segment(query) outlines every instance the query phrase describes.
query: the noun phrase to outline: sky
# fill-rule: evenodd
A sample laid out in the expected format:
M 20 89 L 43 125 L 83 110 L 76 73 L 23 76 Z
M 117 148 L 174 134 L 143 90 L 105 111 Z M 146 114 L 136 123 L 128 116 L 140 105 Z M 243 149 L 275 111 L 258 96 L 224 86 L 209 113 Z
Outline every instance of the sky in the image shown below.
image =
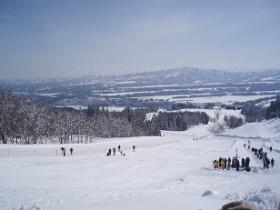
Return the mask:
M 210 69 L 221 69 L 231 71 L 245 71 L 275 69 L 280 69 L 280 0 L 274 0 L 168 0 L 49 0 L 0 0 L 0 79 L 75 76 L 119 74 L 183 67 L 194 67 Z

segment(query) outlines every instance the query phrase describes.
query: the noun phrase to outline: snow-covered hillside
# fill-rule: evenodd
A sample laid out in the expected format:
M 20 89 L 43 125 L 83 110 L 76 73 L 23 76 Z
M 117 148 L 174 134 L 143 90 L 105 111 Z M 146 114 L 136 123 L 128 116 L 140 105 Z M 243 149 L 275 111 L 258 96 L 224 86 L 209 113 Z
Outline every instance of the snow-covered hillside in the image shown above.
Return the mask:
M 181 210 L 185 209 L 194 210 L 217 210 L 224 204 L 231 201 L 240 199 L 254 204 L 261 210 L 278 210 L 280 195 L 280 185 L 279 178 L 280 172 L 279 119 L 273 121 L 249 124 L 226 132 L 222 135 L 216 136 L 206 132 L 208 126 L 201 126 L 195 127 L 187 132 L 164 132 L 163 137 L 143 137 L 107 140 L 87 145 L 66 145 L 67 151 L 72 146 L 74 150 L 74 155 L 63 157 L 59 149 L 60 145 L 9 146 L 0 144 L 0 154 L 5 157 L 0 157 L 0 209 L 92 209 L 96 210 L 127 209 L 139 210 L 144 209 L 163 210 L 172 209 Z M 212 169 L 212 161 L 221 157 L 234 157 L 237 151 L 239 157 L 250 157 L 251 172 L 231 170 Z M 252 146 L 259 147 L 264 145 L 264 150 L 268 152 L 268 158 L 275 158 L 275 168 L 262 170 L 262 163 L 242 144 L 247 143 L 249 138 Z M 116 147 L 120 144 L 127 156 L 118 155 L 109 157 L 105 156 L 107 148 Z M 193 136 L 200 137 L 207 134 L 207 138 L 198 138 L 194 141 Z M 267 147 L 272 145 L 274 149 L 271 153 Z M 132 153 L 132 145 L 136 145 L 136 151 Z M 15 151 L 4 156 L 9 149 Z M 260 138 L 250 138 L 256 136 Z

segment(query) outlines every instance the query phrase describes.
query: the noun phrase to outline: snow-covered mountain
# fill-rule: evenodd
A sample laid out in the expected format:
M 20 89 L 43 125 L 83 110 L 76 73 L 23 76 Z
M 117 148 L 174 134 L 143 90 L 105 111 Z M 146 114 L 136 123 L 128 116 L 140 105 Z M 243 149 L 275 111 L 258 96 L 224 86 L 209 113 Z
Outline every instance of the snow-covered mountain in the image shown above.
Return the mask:
M 132 74 L 118 75 L 99 77 L 95 77 L 79 78 L 75 80 L 80 84 L 89 84 L 97 82 L 109 82 L 112 84 L 123 84 L 156 85 L 185 85 L 201 83 L 214 83 L 237 82 L 264 82 L 262 81 L 271 82 L 280 82 L 280 70 L 268 70 L 256 72 L 231 72 L 220 70 L 213 69 L 207 70 L 198 68 L 194 68 L 184 67 L 186 68 L 169 69 L 150 72 L 136 73 Z
M 258 72 L 231 72 L 220 70 L 210 69 L 212 70 L 206 70 L 198 68 L 179 68 L 175 69 L 162 70 L 153 72 L 149 72 L 134 74 L 125 75 L 117 77 L 116 76 L 117 80 L 126 81 L 134 81 L 135 83 L 148 84 L 159 84 L 163 85 L 170 84 L 177 84 L 184 85 L 196 83 L 214 83 L 237 82 L 245 82 L 252 81 L 250 82 L 271 81 L 280 81 L 280 70 L 270 70 Z
M 252 72 L 232 72 L 221 70 L 211 69 L 205 70 L 207 69 L 185 67 L 183 68 L 178 68 L 147 72 L 128 74 L 119 75 L 99 76 L 76 77 L 50 79 L 22 80 L 0 80 L 0 84 L 11 84 L 27 84 L 27 83 L 35 85 L 43 84 L 70 85 L 86 85 L 99 83 L 120 84 L 141 84 L 160 85 L 175 84 L 186 85 L 194 83 L 214 83 L 237 82 L 258 82 L 269 81 L 280 82 L 280 69 L 272 70 L 267 70 Z

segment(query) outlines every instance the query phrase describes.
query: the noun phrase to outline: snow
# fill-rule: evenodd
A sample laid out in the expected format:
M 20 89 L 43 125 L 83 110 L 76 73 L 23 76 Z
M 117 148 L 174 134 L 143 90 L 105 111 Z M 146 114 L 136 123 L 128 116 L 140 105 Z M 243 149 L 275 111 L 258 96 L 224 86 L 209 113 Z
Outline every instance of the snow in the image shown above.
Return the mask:
M 156 112 L 151 112 L 146 114 L 146 120 L 151 120 L 153 116 L 157 116 L 159 112 L 170 112 L 168 113 L 177 112 L 186 112 L 184 111 L 193 112 L 205 112 L 209 117 L 214 119 L 219 118 L 217 119 L 219 122 L 223 122 L 226 115 L 228 116 L 232 116 L 239 117 L 243 119 L 245 119 L 244 115 L 241 114 L 241 110 L 232 110 L 220 108 L 221 109 L 195 109 L 188 108 L 184 109 L 176 110 L 172 111 L 168 111 L 161 109 L 160 109 Z
M 135 92 L 129 91 L 126 92 L 124 91 L 120 92 L 116 92 L 108 93 L 101 93 L 100 96 L 112 97 L 117 96 L 128 96 L 136 94 L 150 94 L 156 92 L 154 91 L 133 91 Z
M 105 107 L 103 108 L 108 109 L 108 111 L 112 112 L 111 111 L 121 112 L 127 107 L 122 107 L 112 106 L 108 106 L 110 107 Z
M 147 100 L 153 99 L 154 100 L 167 100 L 171 102 L 176 102 L 181 103 L 185 102 L 198 103 L 217 103 L 232 104 L 236 102 L 244 102 L 268 97 L 272 97 L 276 95 L 275 94 L 271 94 L 267 93 L 269 94 L 255 95 L 247 96 L 237 95 L 217 96 L 209 96 L 200 94 L 196 94 L 199 96 L 197 97 L 196 98 L 195 94 L 187 95 L 189 94 L 181 95 L 166 95 L 150 96 L 138 97 Z
M 55 106 L 58 107 L 65 107 L 72 108 L 78 110 L 84 110 L 88 108 L 87 106 L 79 105 L 68 105 L 64 106 Z
M 244 102 L 252 100 L 261 99 L 259 98 L 271 97 L 275 95 L 271 95 L 267 94 L 269 95 L 261 95 L 243 96 L 234 96 L 230 95 L 226 96 L 217 96 L 201 97 L 185 99 L 178 100 L 181 102 L 184 101 L 196 103 L 217 103 L 232 104 L 236 102 Z
M 211 118 L 218 118 L 218 120 L 223 121 L 224 117 L 227 116 L 232 116 L 239 117 L 243 119 L 244 119 L 244 115 L 241 114 L 241 110 L 232 110 L 220 108 L 221 109 L 181 109 L 180 111 L 198 112 L 204 112 Z
M 64 145 L 68 151 L 71 145 L 74 149 L 74 155 L 63 157 L 59 149 L 60 145 L 0 145 L 0 154 L 4 154 L 9 149 L 14 151 L 8 157 L 4 155 L 0 158 L 0 209 L 91 209 L 95 210 L 128 209 L 138 210 L 142 209 L 165 210 L 169 209 L 218 210 L 224 204 L 236 200 L 243 200 L 255 205 L 259 210 L 277 210 L 280 198 L 280 186 L 279 177 L 280 171 L 279 130 L 280 120 L 272 120 L 258 123 L 251 123 L 232 130 L 227 130 L 223 135 L 215 135 L 208 132 L 208 125 L 200 125 L 183 132 L 173 132 L 163 131 L 162 137 L 140 137 L 117 139 L 105 139 L 91 144 L 69 145 Z M 212 161 L 221 157 L 234 157 L 237 150 L 240 157 L 250 157 L 251 172 L 228 170 L 212 169 Z M 259 136 L 259 138 L 250 138 L 251 144 L 257 147 L 265 144 L 264 150 L 267 151 L 267 146 L 273 145 L 274 150 L 268 153 L 268 158 L 275 158 L 275 168 L 264 170 L 260 161 L 248 150 L 242 146 L 250 137 Z M 118 153 L 114 156 L 106 157 L 105 153 L 108 148 L 116 147 L 120 144 L 127 156 L 122 156 Z M 192 136 L 205 137 L 194 141 Z M 132 152 L 132 145 L 136 145 L 136 151 Z
M 56 97 L 58 95 L 62 93 L 58 92 L 59 93 L 41 93 L 36 95 L 43 96 L 52 97 Z
M 265 139 L 275 139 L 280 138 L 280 120 L 278 119 L 276 120 L 264 121 L 260 122 L 250 123 L 244 125 L 244 126 L 234 129 L 226 131 L 225 134 L 240 136 L 248 138 L 253 137 L 257 137 Z
M 100 106 L 99 108 L 101 109 L 102 108 L 108 109 L 108 111 L 111 111 L 122 112 L 126 107 L 109 106 L 103 106 L 105 107 Z M 68 105 L 64 106 L 55 106 L 58 107 L 65 107 L 72 108 L 78 110 L 84 110 L 88 108 L 87 106 L 79 105 Z

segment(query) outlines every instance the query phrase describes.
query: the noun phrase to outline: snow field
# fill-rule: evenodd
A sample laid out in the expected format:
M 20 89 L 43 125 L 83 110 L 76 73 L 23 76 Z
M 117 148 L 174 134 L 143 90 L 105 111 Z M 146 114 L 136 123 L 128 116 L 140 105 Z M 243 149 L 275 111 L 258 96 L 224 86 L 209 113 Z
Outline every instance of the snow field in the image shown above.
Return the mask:
M 66 148 L 66 152 L 67 156 L 71 154 L 69 150 L 72 146 L 74 149 L 74 155 L 95 155 L 100 154 L 104 156 L 109 148 L 117 147 L 118 145 L 122 145 L 122 149 L 125 151 L 131 151 L 134 144 L 137 148 L 150 147 L 154 147 L 165 144 L 174 143 L 179 140 L 178 138 L 168 139 L 163 139 L 159 137 L 132 137 L 130 138 L 121 138 L 101 139 L 95 140 L 97 141 L 93 143 L 83 144 L 47 144 L 49 145 L 44 144 L 40 144 L 29 146 L 31 145 L 1 145 L 0 150 L 0 157 L 15 157 L 38 156 L 62 156 L 62 153 L 60 149 L 62 146 Z
M 15 148 L 19 151 L 24 151 L 24 157 L 14 156 L 0 158 L 0 209 L 92 209 L 96 210 L 127 209 L 142 209 L 165 210 L 169 209 L 218 210 L 222 204 L 235 200 L 242 199 L 255 205 L 261 210 L 278 210 L 280 194 L 280 184 L 279 180 L 280 168 L 280 153 L 276 150 L 268 153 L 268 158 L 275 158 L 275 168 L 263 170 L 260 162 L 253 157 L 252 153 L 243 146 L 251 135 L 252 129 L 259 135 L 263 133 L 267 140 L 260 139 L 251 139 L 251 146 L 258 147 L 265 143 L 264 151 L 268 151 L 267 147 L 271 144 L 279 148 L 277 138 L 279 121 L 275 121 L 247 124 L 242 127 L 228 131 L 226 136 L 216 136 L 206 132 L 207 126 L 197 126 L 185 132 L 164 132 L 163 137 L 143 137 L 118 139 L 85 145 L 65 145 L 67 149 L 73 146 L 74 150 L 74 156 L 35 155 L 31 152 L 35 149 L 42 151 L 51 150 L 61 145 L 30 145 L 26 146 L 0 145 L 0 151 L 9 148 Z M 212 161 L 221 157 L 235 156 L 237 150 L 239 157 L 250 157 L 252 172 L 229 170 L 213 170 Z M 119 144 L 124 148 L 125 156 L 115 156 L 105 157 L 105 151 L 109 148 Z M 82 154 L 78 153 L 79 149 L 89 148 L 95 148 L 100 152 Z M 193 136 L 200 137 L 207 135 L 207 137 L 194 141 Z M 132 152 L 131 147 L 136 144 L 136 152 Z M 262 130 L 258 131 L 261 126 Z

